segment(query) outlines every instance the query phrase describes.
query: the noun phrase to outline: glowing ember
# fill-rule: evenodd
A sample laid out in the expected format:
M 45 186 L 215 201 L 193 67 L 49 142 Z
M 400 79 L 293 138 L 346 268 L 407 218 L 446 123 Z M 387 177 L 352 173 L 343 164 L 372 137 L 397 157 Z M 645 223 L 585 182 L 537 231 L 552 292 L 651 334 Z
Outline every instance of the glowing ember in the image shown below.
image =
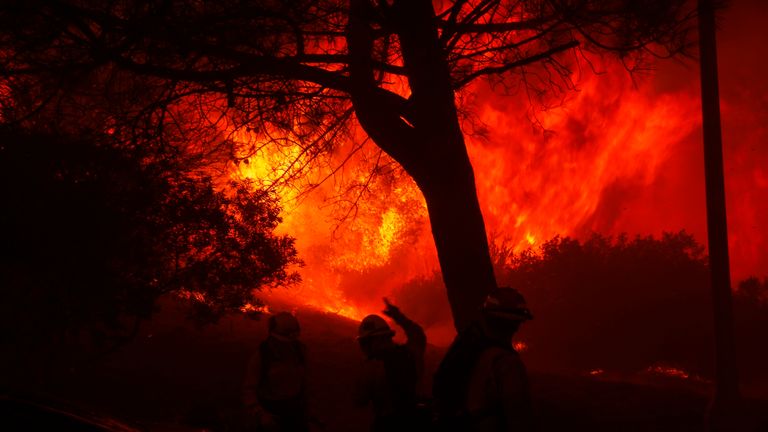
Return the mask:
M 186 300 L 189 300 L 200 303 L 204 303 L 208 302 L 203 293 L 197 291 L 181 290 L 177 292 L 176 291 L 176 295 Z
M 529 348 L 528 347 L 527 343 L 523 342 L 517 342 L 513 343 L 513 348 L 518 352 L 523 352 L 527 350 Z
M 704 384 L 711 384 L 711 380 L 690 372 L 682 368 L 662 363 L 657 363 L 650 366 L 643 372 L 655 376 L 689 381 Z
M 676 378 L 684 379 L 688 379 L 692 376 L 688 372 L 680 368 L 670 366 L 662 365 L 654 365 L 646 369 L 646 372 L 653 374 Z
M 271 312 L 268 305 L 263 305 L 259 306 L 251 304 L 252 303 L 247 303 L 240 308 L 240 311 L 246 314 L 254 314 L 269 313 Z

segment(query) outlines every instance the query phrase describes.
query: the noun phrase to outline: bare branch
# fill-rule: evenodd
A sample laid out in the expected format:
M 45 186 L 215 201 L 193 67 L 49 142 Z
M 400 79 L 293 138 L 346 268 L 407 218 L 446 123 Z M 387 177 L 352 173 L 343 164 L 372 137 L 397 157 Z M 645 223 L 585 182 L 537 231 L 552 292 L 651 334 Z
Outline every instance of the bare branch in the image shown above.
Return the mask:
M 558 53 L 579 46 L 580 42 L 576 40 L 571 41 L 554 47 L 546 51 L 509 63 L 503 65 L 486 67 L 475 71 L 467 75 L 453 85 L 457 89 L 461 88 L 480 76 L 487 75 L 494 75 L 501 74 L 510 70 L 537 62 L 549 58 Z

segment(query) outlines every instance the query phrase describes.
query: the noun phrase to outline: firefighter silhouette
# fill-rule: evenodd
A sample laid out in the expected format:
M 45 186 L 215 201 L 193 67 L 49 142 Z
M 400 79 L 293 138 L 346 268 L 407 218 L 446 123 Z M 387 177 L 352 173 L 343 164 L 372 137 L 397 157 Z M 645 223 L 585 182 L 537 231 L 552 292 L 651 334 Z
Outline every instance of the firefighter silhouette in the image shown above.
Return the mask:
M 358 386 L 355 398 L 359 406 L 372 405 L 374 414 L 372 431 L 396 431 L 411 430 L 420 418 L 417 403 L 417 384 L 423 372 L 424 356 L 426 337 L 421 327 L 407 317 L 395 306 L 384 299 L 386 307 L 383 313 L 391 318 L 405 333 L 407 340 L 404 345 L 393 342 L 394 331 L 380 315 L 369 315 L 364 318 L 359 327 L 358 341 L 361 349 L 366 358 L 361 375 L 358 380 Z
M 479 318 L 458 335 L 448 350 L 435 375 L 433 391 L 437 413 L 437 431 L 530 431 L 533 427 L 531 400 L 526 370 L 511 341 L 520 324 L 532 318 L 522 295 L 514 289 L 505 287 L 492 291 L 485 299 Z
M 269 332 L 268 337 L 259 344 L 258 352 L 249 360 L 243 391 L 243 401 L 246 408 L 247 426 L 249 430 L 262 431 L 299 432 L 308 431 L 307 382 L 306 353 L 305 345 L 299 340 L 300 328 L 298 320 L 289 312 L 280 312 L 270 317 L 268 322 Z

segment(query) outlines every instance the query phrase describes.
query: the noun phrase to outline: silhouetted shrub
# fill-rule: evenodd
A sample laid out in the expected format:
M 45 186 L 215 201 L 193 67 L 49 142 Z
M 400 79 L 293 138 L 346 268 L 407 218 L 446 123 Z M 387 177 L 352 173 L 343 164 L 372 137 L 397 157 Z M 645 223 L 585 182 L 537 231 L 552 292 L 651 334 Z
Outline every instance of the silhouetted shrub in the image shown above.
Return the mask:
M 68 137 L 4 129 L 0 131 L 0 187 L 3 203 L 0 221 L 1 238 L 0 284 L 3 288 L 0 310 L 8 352 L 22 362 L 26 355 L 38 358 L 73 349 L 96 348 L 105 350 L 131 337 L 140 321 L 150 316 L 160 295 L 182 292 L 195 299 L 191 313 L 198 322 L 207 322 L 249 303 L 258 303 L 252 289 L 292 282 L 297 278 L 289 266 L 298 262 L 292 238 L 273 234 L 279 221 L 277 201 L 266 193 L 254 193 L 247 183 L 233 184 L 223 192 L 216 189 L 211 178 L 176 170 L 109 146 L 109 137 Z

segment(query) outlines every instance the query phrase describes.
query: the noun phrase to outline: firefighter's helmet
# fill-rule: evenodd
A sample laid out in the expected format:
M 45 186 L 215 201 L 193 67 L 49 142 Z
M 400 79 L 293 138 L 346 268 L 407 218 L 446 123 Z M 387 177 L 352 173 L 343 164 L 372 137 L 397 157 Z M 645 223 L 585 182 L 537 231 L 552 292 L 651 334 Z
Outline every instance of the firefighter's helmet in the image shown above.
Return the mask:
M 299 323 L 295 316 L 288 312 L 279 312 L 269 318 L 269 332 L 274 335 L 285 338 L 290 338 L 294 339 L 299 336 L 300 330 Z
M 365 339 L 376 336 L 381 336 L 392 337 L 395 333 L 383 318 L 374 314 L 372 314 L 365 317 L 361 322 L 359 327 L 358 340 Z
M 487 315 L 504 319 L 519 321 L 531 320 L 533 317 L 528 308 L 524 297 L 515 289 L 508 287 L 500 287 L 491 291 L 486 298 L 482 306 L 482 311 Z

